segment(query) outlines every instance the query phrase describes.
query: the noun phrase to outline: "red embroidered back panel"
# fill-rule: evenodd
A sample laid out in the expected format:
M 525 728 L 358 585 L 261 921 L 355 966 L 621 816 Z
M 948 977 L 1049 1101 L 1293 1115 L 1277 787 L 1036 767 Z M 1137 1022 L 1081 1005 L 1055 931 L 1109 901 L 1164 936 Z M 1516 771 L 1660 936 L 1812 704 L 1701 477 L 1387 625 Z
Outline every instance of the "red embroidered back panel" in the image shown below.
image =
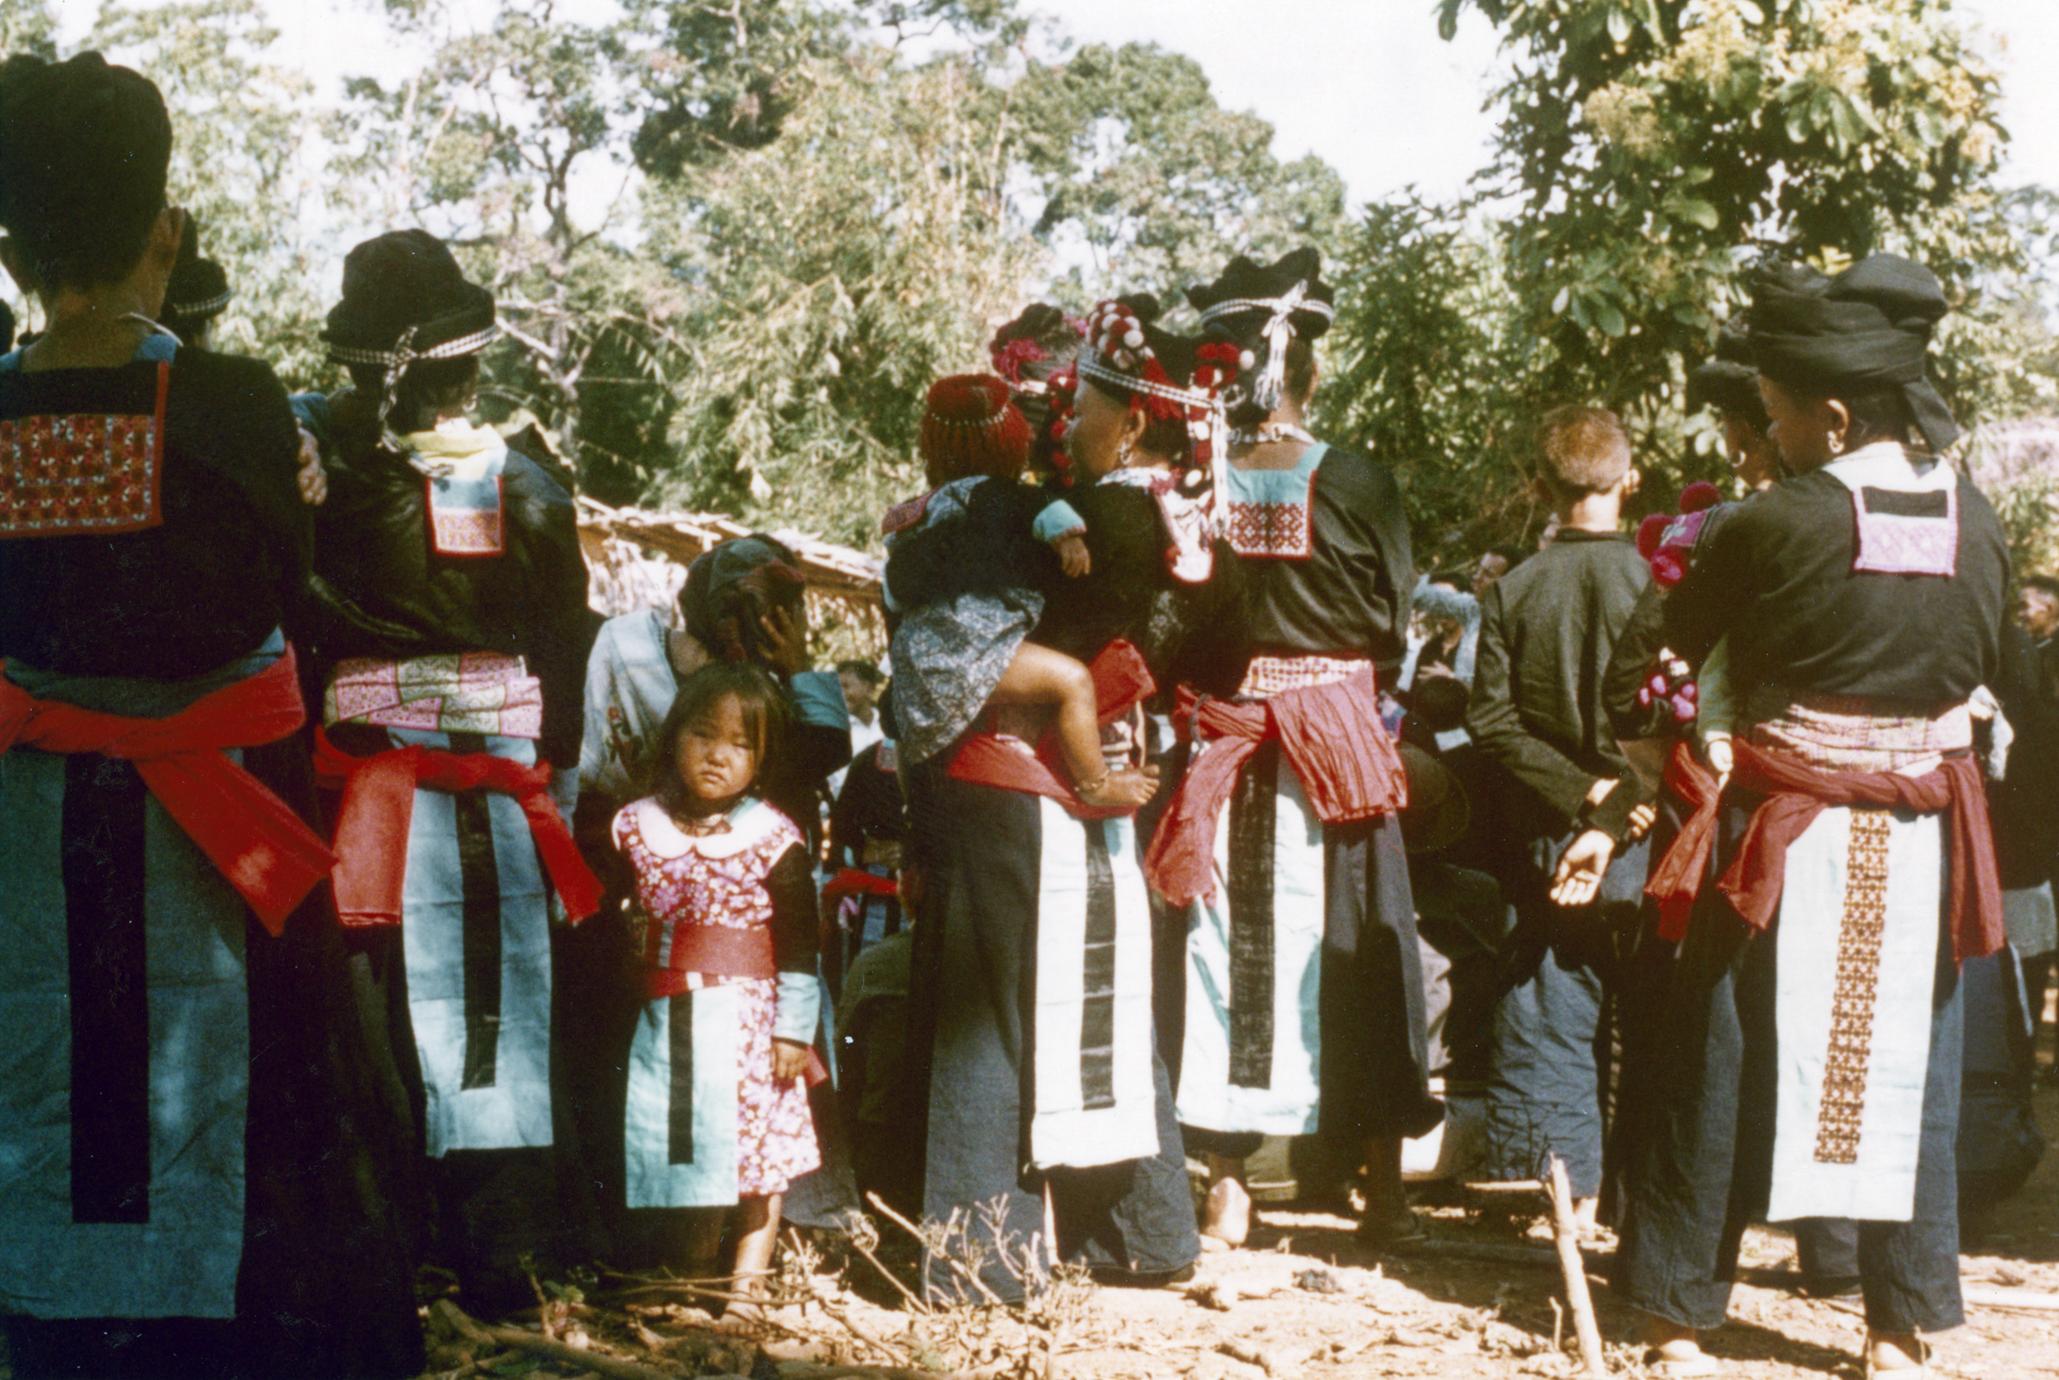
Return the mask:
M 158 365 L 155 404 L 151 413 L 105 414 L 78 412 L 35 414 L 0 421 L 0 540 L 91 535 L 111 536 L 144 531 L 162 525 L 164 411 L 169 365 Z
M 1227 505 L 1228 521 L 1227 540 L 1234 551 L 1243 556 L 1305 560 L 1312 552 L 1312 505 L 1305 503 L 1231 502 Z

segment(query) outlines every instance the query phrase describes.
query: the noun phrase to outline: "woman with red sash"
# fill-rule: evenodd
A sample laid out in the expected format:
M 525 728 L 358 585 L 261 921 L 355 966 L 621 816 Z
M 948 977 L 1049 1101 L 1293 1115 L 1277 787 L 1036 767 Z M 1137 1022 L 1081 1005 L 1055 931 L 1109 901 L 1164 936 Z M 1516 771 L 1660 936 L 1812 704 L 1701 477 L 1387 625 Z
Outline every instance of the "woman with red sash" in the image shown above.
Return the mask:
M 600 890 L 569 834 L 582 727 L 585 661 L 592 625 L 572 503 L 552 476 L 469 416 L 482 350 L 498 337 L 494 303 L 434 237 L 415 229 L 379 236 L 352 249 L 324 334 L 331 358 L 350 370 L 351 389 L 296 399 L 304 421 L 323 443 L 330 490 L 317 522 L 313 586 L 314 660 L 324 719 L 317 766 L 336 791 L 337 907 L 366 958 L 415 1120 L 444 1251 L 455 1266 L 469 1307 L 493 1311 L 534 1301 L 522 1256 L 553 1265 L 586 1252 L 589 1205 L 574 1158 L 563 1081 L 564 1005 L 555 980 L 563 929 L 597 910 Z
M 155 325 L 187 219 L 164 199 L 172 131 L 160 95 L 147 79 L 89 53 L 58 65 L 16 56 L 0 70 L 0 261 L 41 304 L 45 328 L 33 346 L 0 358 L 0 928 L 0 1002 L 13 1054 L 0 1077 L 0 1307 L 13 1374 L 405 1376 L 423 1365 L 410 1259 L 388 1195 L 398 1167 L 372 1085 L 387 1065 L 363 1037 L 326 876 L 334 859 L 318 834 L 294 650 L 285 640 L 307 573 L 312 523 L 296 492 L 297 436 L 285 392 L 266 365 L 185 346 Z
M 1697 893 L 1673 974 L 1653 1084 L 1658 1100 L 1631 1173 L 1618 1283 L 1646 1317 L 1660 1374 L 1713 1374 L 1697 1334 L 1723 1322 L 1744 1224 L 1823 1216 L 1856 1220 L 1871 1374 L 1925 1374 L 1920 1334 L 1960 1323 L 1954 1154 L 1961 1076 L 1960 962 L 2001 946 L 2000 895 L 1967 701 L 1997 670 L 2008 558 L 1996 515 L 1973 486 L 1936 457 L 1959 433 L 1926 375 L 1928 337 L 1947 307 L 1934 276 L 1915 263 L 1881 254 L 1833 278 L 1797 270 L 1759 275 L 1747 322 L 1773 438 L 1792 477 L 1747 501 L 1700 544 L 1692 568 L 1664 601 L 1664 644 L 1697 666 L 1722 639 L 1735 711 L 1734 768 L 1713 807 L 1685 821 L 1661 871 Z
M 1149 872 L 1155 890 L 1186 911 L 1187 983 L 1177 1102 L 1190 1147 L 1210 1155 L 1212 1182 L 1205 1231 L 1235 1245 L 1249 1226 L 1241 1164 L 1263 1135 L 1323 1134 L 1349 1164 L 1368 1158 L 1370 1198 L 1360 1234 L 1378 1245 L 1420 1236 L 1400 1183 L 1400 1141 L 1437 1126 L 1443 1109 L 1428 1093 L 1424 993 L 1413 903 L 1397 813 L 1407 796 L 1398 756 L 1380 721 L 1377 684 L 1398 672 L 1414 575 L 1406 515 L 1395 479 L 1383 465 L 1320 442 L 1300 425 L 1316 379 L 1312 344 L 1332 320 L 1331 294 L 1312 248 L 1263 266 L 1241 257 L 1189 297 L 1211 331 L 1240 349 L 1242 372 L 1230 400 L 1231 443 L 1222 482 L 1227 541 L 1249 572 L 1254 658 L 1232 701 L 1204 702 L 1180 715 L 1190 758 L 1184 781 L 1153 841 Z
M 940 1222 L 959 1218 L 988 1252 L 980 1280 L 1000 1298 L 1021 1298 L 1033 1254 L 1086 1263 L 1104 1283 L 1154 1284 L 1188 1271 L 1199 1250 L 1169 1081 L 1154 1041 L 1151 913 L 1133 820 L 1083 806 L 1069 788 L 1041 722 L 997 722 L 991 714 L 955 745 L 903 775 L 912 817 L 911 868 L 920 878 L 910 1003 L 908 1122 L 927 1127 L 922 1213 Z M 1109 477 L 1066 494 L 1086 523 L 1091 573 L 1053 583 L 1032 638 L 1089 664 L 1112 735 L 1159 686 L 1187 683 L 1222 693 L 1243 676 L 1243 613 L 1238 564 L 1201 522 L 1214 395 L 1194 384 L 1200 342 L 1157 329 L 1155 302 L 1123 302 L 1128 359 L 1083 353 L 1071 440 L 1077 469 Z M 918 603 L 929 596 L 909 583 L 922 568 L 922 532 L 895 546 L 886 579 Z M 937 1262 L 928 1283 L 948 1297 L 967 1286 Z M 997 1198 L 1006 1205 L 998 1219 L 982 1213 Z M 1058 1240 L 1044 1239 L 1047 1205 Z

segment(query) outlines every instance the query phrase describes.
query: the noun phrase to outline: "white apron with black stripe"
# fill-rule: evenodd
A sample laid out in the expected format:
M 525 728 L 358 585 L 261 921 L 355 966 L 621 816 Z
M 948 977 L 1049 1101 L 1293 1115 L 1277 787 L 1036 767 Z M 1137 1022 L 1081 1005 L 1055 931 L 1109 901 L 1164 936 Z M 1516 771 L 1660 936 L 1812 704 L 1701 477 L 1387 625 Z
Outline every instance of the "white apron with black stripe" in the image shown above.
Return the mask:
M 249 912 L 238 894 L 149 793 L 134 765 L 89 754 L 64 756 L 17 748 L 0 760 L 0 941 L 8 958 L 0 967 L 0 1196 L 0 1311 L 36 1317 L 232 1318 L 244 1241 L 251 1014 L 244 955 Z M 90 707 L 137 716 L 166 714 L 277 659 L 284 642 L 274 643 L 244 665 L 184 686 L 113 680 Z
M 547 1147 L 553 1143 L 549 1065 L 551 1002 L 550 895 L 526 817 L 517 800 L 489 790 L 457 793 L 415 790 L 401 923 L 409 1008 L 426 1098 L 425 1135 L 428 1156 L 438 1159 L 451 1151 Z M 391 729 L 392 741 L 461 753 L 484 752 L 533 766 L 536 746 L 531 739 Z
M 1262 744 L 1241 774 L 1216 830 L 1214 891 L 1189 909 L 1186 1014 L 1177 1108 L 1181 1123 L 1212 1131 L 1296 1135 L 1315 1132 L 1319 1113 L 1319 1004 L 1326 895 L 1324 832 L 1277 740 Z
M 1038 797 L 1041 815 L 1034 1022 L 1034 1104 L 1030 1127 L 1030 1155 L 1036 1168 L 1091 1167 L 1154 1156 L 1159 1150 L 1154 1099 L 1150 912 L 1132 820 L 1080 821 L 1049 798 Z

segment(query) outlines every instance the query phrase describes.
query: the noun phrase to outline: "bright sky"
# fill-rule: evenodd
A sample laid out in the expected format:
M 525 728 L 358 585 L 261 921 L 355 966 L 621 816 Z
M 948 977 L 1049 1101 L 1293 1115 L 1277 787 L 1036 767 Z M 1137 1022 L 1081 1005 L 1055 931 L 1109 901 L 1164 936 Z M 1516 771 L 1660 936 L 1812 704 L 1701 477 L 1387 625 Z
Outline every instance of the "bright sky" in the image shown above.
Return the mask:
M 1291 157 L 1312 150 L 1340 170 L 1355 201 L 1375 198 L 1414 183 L 1432 197 L 1456 192 L 1484 159 L 1493 124 L 1480 110 L 1495 71 L 1496 47 L 1489 25 L 1470 14 L 1451 44 L 1438 39 L 1434 0 L 1096 0 L 1031 0 L 1082 40 L 1151 40 L 1199 60 L 1225 106 L 1256 111 L 1276 126 L 1278 151 Z M 2005 119 L 2014 137 L 2010 166 L 2016 180 L 2059 184 L 2059 69 L 2059 3 L 2054 0 L 1960 0 L 1959 8 L 1976 19 L 1997 43 L 2004 77 Z
M 1082 41 L 1155 41 L 1199 60 L 1226 106 L 1254 111 L 1274 124 L 1284 156 L 1314 151 L 1340 170 L 1355 201 L 1375 198 L 1414 183 L 1430 196 L 1454 194 L 1483 159 L 1492 124 L 1480 110 L 1496 65 L 1494 38 L 1486 23 L 1470 15 L 1453 43 L 1437 38 L 1433 0 L 1027 0 Z M 1959 7 L 1983 25 L 2000 51 L 2014 179 L 2059 186 L 2059 81 L 2059 0 L 1960 0 Z M 379 68 L 389 55 L 378 32 L 376 0 L 264 0 L 282 34 L 281 56 L 316 78 L 323 92 L 333 94 L 342 75 Z M 58 0 L 74 40 L 91 21 L 94 0 Z M 568 0 L 567 10 L 606 3 L 602 0 Z M 489 13 L 489 0 L 470 0 Z

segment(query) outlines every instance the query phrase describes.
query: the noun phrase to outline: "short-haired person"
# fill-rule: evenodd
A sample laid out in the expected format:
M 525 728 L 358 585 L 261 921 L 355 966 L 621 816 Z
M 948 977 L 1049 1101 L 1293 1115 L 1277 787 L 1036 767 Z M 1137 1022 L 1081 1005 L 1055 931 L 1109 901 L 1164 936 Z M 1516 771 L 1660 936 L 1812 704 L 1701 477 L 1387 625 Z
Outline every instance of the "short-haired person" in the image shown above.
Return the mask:
M 2045 714 L 2059 714 L 2059 578 L 2041 573 L 2023 577 L 2018 586 L 2015 609 L 2017 621 L 2032 643 L 2036 673 L 2035 688 Z M 2025 952 L 2025 974 L 2029 995 L 2028 1005 L 2033 1025 L 2033 1048 L 2044 1026 L 2045 992 L 2052 976 L 2059 971 L 2059 953 L 2049 951 L 2037 953 Z M 2059 857 L 2048 860 L 2048 872 L 2059 873 Z
M 2049 697 L 2059 698 L 2059 577 L 2043 574 L 2033 574 L 2023 578 L 2017 590 L 2015 609 L 2017 620 L 2032 640 L 2037 653 L 2044 693 Z
M 372 1087 L 397 1078 L 390 1055 L 362 1027 L 326 878 L 333 860 L 318 833 L 295 648 L 313 531 L 294 484 L 299 442 L 285 391 L 266 364 L 179 345 L 155 326 L 187 218 L 165 198 L 173 128 L 156 86 L 90 52 L 58 64 L 16 55 L 0 68 L 0 263 L 40 305 L 45 328 L 33 344 L 0 358 L 0 936 L 0 995 L 11 1052 L 0 1075 L 0 1321 L 13 1375 L 415 1375 L 424 1364 L 411 1254 L 394 1218 L 407 1168 Z M 72 483 L 47 484 L 54 464 Z
M 446 1249 L 470 1306 L 500 1311 L 531 1296 L 523 1257 L 559 1262 L 584 1250 L 560 1054 L 566 1023 L 553 1018 L 557 930 L 595 912 L 600 891 L 567 830 L 577 783 L 588 624 L 586 572 L 570 497 L 545 471 L 471 416 L 481 351 L 498 337 L 494 302 L 434 236 L 413 229 L 376 236 L 345 258 L 342 294 L 323 331 L 331 360 L 346 366 L 353 386 L 335 395 L 296 398 L 302 421 L 323 443 L 330 497 L 317 511 L 312 638 L 325 719 L 318 765 L 339 790 L 336 901 L 379 982 L 393 1041 L 418 1057 L 402 1061 Z
M 1621 527 L 1623 503 L 1639 484 L 1628 436 L 1616 415 L 1599 407 L 1558 408 L 1543 419 L 1534 487 L 1559 522 L 1553 543 L 1496 583 L 1483 602 L 1482 629 L 1467 727 L 1478 750 L 1509 781 L 1497 870 L 1508 909 L 1517 962 L 1494 1016 L 1488 1107 L 1488 1172 L 1510 1181 L 1538 1177 L 1546 1153 L 1564 1160 L 1574 1196 L 1590 1217 L 1600 1188 L 1606 1076 L 1600 1063 L 1606 996 L 1615 979 L 1611 931 L 1635 913 L 1644 877 L 1641 838 L 1650 818 L 1649 796 L 1619 749 L 1601 700 L 1601 683 L 1615 642 L 1649 578 L 1647 565 Z
M 1870 1372 L 1923 1374 L 1922 1334 L 1960 1323 L 1954 1143 L 1962 1078 L 1959 960 L 1995 952 L 2004 940 L 2002 910 L 1968 699 L 1996 677 L 2007 576 L 2006 542 L 1992 509 L 1969 481 L 1937 458 L 1959 433 L 1927 375 L 1928 340 L 1947 303 L 1930 271 L 1897 256 L 1873 255 L 1834 278 L 1797 269 L 1756 275 L 1747 325 L 1776 444 L 1791 477 L 1747 502 L 1709 538 L 1665 603 L 1666 645 L 1693 665 L 1726 638 L 1739 713 L 1734 770 L 1700 839 L 1707 859 L 1685 869 L 1701 885 L 1674 970 L 1668 1039 L 1655 1081 L 1662 1105 L 1632 1169 L 1618 1285 L 1649 1319 L 1652 1361 L 1673 1373 L 1709 1373 L 1697 1334 L 1724 1321 L 1743 1224 L 1822 1215 L 1857 1219 Z

